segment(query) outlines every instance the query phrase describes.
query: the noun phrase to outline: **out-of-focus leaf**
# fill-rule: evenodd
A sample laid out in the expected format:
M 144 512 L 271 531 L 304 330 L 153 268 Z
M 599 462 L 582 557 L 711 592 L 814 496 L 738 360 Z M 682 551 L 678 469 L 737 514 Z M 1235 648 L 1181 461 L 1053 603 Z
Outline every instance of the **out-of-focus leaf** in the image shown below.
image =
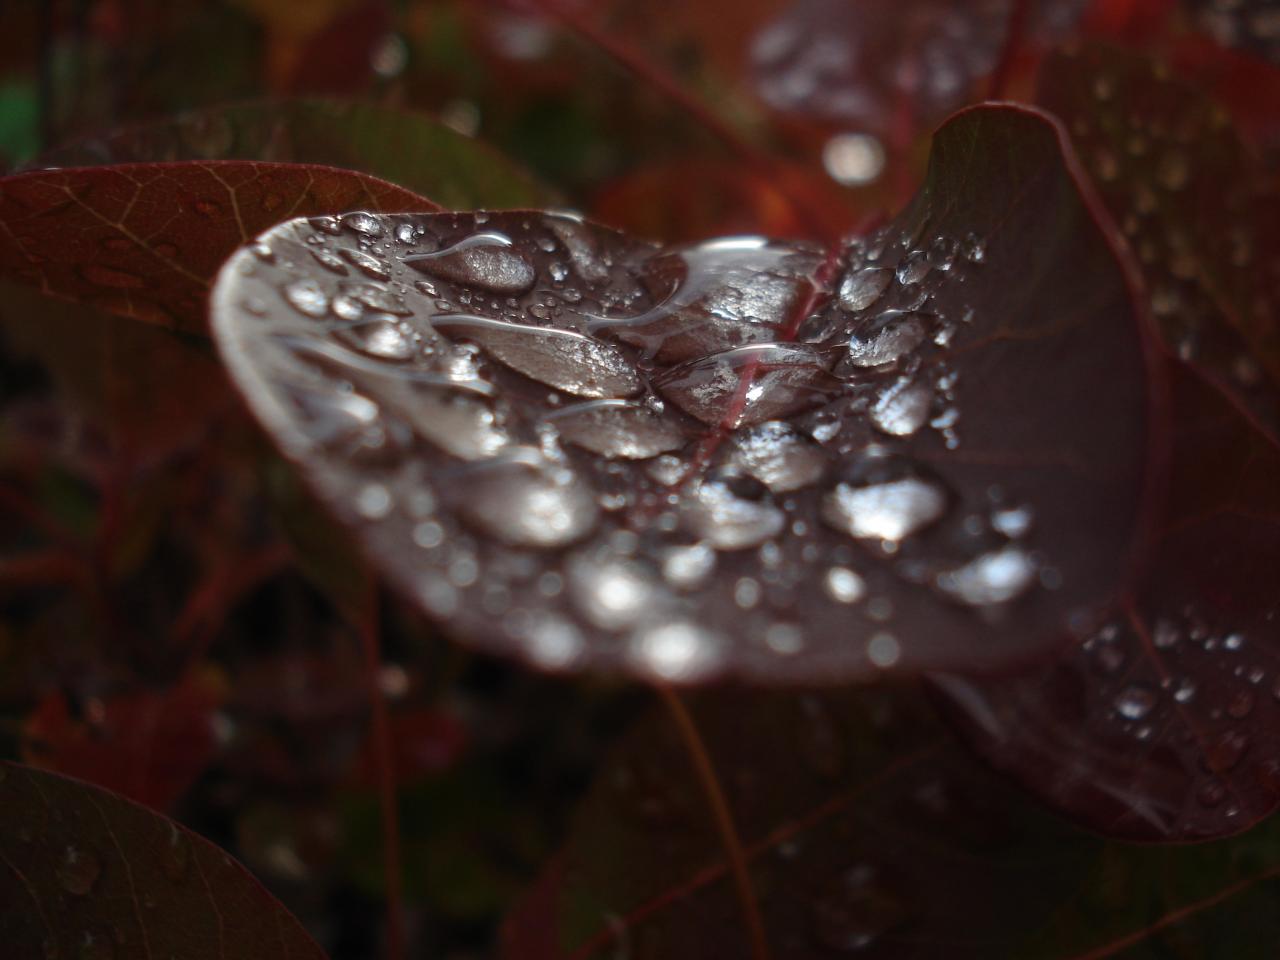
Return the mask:
M 1280 820 L 1232 841 L 1190 846 L 1138 846 L 1104 841 L 1065 825 L 980 768 L 914 694 L 874 690 L 756 695 L 739 690 L 698 695 L 690 707 L 736 826 L 770 956 L 797 960 L 851 955 L 876 960 L 989 960 L 994 957 L 1083 960 L 1218 956 L 1254 960 L 1272 956 L 1280 924 L 1273 902 L 1280 891 Z M 566 846 L 506 922 L 502 955 L 511 960 L 584 960 L 625 955 L 671 959 L 752 956 L 747 927 L 707 800 L 676 723 L 657 709 L 638 723 L 606 761 L 575 817 Z
M 242 103 L 184 112 L 173 119 L 126 128 L 65 147 L 44 157 L 44 162 L 65 166 L 88 164 L 209 160 L 256 160 L 283 163 L 312 163 L 354 169 L 398 184 L 449 208 L 466 209 L 537 206 L 555 201 L 556 195 L 488 146 L 463 135 L 421 113 L 367 103 L 304 99 Z
M 323 960 L 323 953 L 298 922 L 245 870 L 213 845 L 170 820 L 111 793 L 74 780 L 7 763 L 0 764 L 0 934 L 10 957 L 71 957 L 111 960 L 156 957 L 209 958 Z
M 0 179 L 0 276 L 29 285 L 49 295 L 76 300 L 143 321 L 190 332 L 204 332 L 205 294 L 219 266 L 232 251 L 272 224 L 291 217 L 330 214 L 353 209 L 432 209 L 433 203 L 396 185 L 362 174 L 330 167 L 241 161 L 206 161 L 181 163 L 121 164 L 103 168 L 78 168 L 34 171 Z
M 1064 631 L 1119 590 L 1144 526 L 1142 498 L 1161 433 L 1127 281 L 1062 152 L 1061 131 L 1041 113 L 1000 106 L 964 113 L 940 131 L 930 181 L 907 212 L 872 237 L 826 255 L 808 246 L 738 238 L 664 251 L 565 216 L 529 213 L 351 217 L 280 225 L 224 267 L 213 300 L 215 331 L 233 377 L 274 439 L 397 587 L 468 640 L 557 669 L 613 668 L 692 683 L 728 672 L 763 682 L 843 679 L 950 665 L 980 670 L 1032 658 L 1061 643 Z

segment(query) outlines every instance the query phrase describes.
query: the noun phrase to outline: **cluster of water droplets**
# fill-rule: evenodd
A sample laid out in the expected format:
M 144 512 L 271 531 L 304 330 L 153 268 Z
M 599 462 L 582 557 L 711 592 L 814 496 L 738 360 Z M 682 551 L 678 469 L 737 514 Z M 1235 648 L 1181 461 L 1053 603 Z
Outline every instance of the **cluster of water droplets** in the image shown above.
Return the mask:
M 899 448 L 930 433 L 948 450 L 962 443 L 951 342 L 972 320 L 951 294 L 986 256 L 979 237 L 907 239 L 886 232 L 851 245 L 837 263 L 812 247 L 744 237 L 658 250 L 560 214 L 377 216 L 360 212 L 284 224 L 239 259 L 234 341 L 266 384 L 286 445 L 303 457 L 322 456 L 325 481 L 360 521 L 426 607 L 440 617 L 496 620 L 511 640 L 548 667 L 563 667 L 598 653 L 669 679 L 693 679 L 724 668 L 731 639 L 711 625 L 748 610 L 745 642 L 765 657 L 791 657 L 806 650 L 812 600 L 863 622 L 860 654 L 875 667 L 892 668 L 903 655 L 889 595 L 905 576 L 944 601 L 989 611 L 1016 599 L 1035 582 L 1036 562 L 1019 544 L 1031 527 L 1030 508 L 991 508 L 969 553 L 896 570 L 898 547 L 946 524 L 976 521 L 957 515 L 955 490 Z

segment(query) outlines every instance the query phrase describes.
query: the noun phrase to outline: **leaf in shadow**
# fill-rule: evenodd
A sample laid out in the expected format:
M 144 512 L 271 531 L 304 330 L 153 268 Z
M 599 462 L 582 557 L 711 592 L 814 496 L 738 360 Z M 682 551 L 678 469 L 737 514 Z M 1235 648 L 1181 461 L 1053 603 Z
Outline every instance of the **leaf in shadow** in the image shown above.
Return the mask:
M 1103 108 L 1088 128 L 1071 119 L 1105 196 L 1136 248 L 1163 334 L 1178 356 L 1166 359 L 1172 390 L 1174 427 L 1168 495 L 1157 521 L 1149 564 L 1081 645 L 1068 646 L 1056 661 L 1015 676 L 988 679 L 939 678 L 939 689 L 955 708 L 980 752 L 1063 812 L 1104 833 L 1140 840 L 1197 840 L 1240 832 L 1280 807 L 1280 468 L 1275 429 L 1280 400 L 1274 381 L 1276 300 L 1261 262 L 1256 270 L 1239 252 L 1259 250 L 1273 231 L 1253 196 L 1257 178 L 1231 133 L 1205 103 L 1136 60 L 1097 50 L 1055 60 L 1045 81 L 1047 94 L 1088 114 L 1080 104 L 1101 98 Z
M 980 670 L 1037 657 L 1059 645 L 1068 624 L 1114 595 L 1144 524 L 1141 500 L 1161 431 L 1126 278 L 1062 151 L 1061 131 L 1041 113 L 996 106 L 963 113 L 939 132 L 929 181 L 913 205 L 884 230 L 828 254 L 804 245 L 741 237 L 663 250 L 564 215 L 529 213 L 374 216 L 283 223 L 225 265 L 213 296 L 213 325 L 232 376 L 271 435 L 395 585 L 466 640 L 555 669 L 607 668 L 691 683 L 727 673 L 772 683 L 963 666 Z
M 45 294 L 80 301 L 143 321 L 194 333 L 205 331 L 205 295 L 218 268 L 231 252 L 271 225 L 294 216 L 328 214 L 354 209 L 431 209 L 434 205 L 416 194 L 365 174 L 319 166 L 238 161 L 206 161 L 182 163 L 154 163 L 33 171 L 0 179 L 0 276 L 35 287 Z
M 816 958 L 849 954 L 905 960 L 1008 957 L 1067 958 L 1206 956 L 1220 950 L 1241 958 L 1269 956 L 1280 926 L 1272 905 L 1280 882 L 1280 824 L 1232 841 L 1194 846 L 1138 846 L 1100 840 L 1051 817 L 972 760 L 915 691 L 872 689 L 768 694 L 729 689 L 697 694 L 689 705 L 735 821 L 772 957 Z M 606 761 L 572 821 L 565 848 L 504 924 L 503 956 L 525 960 L 607 957 L 622 951 L 637 957 L 749 956 L 742 915 L 709 811 L 676 724 L 657 708 L 638 722 Z
M 261 957 L 323 960 L 323 953 L 297 921 L 247 871 L 219 849 L 169 819 L 108 792 L 74 780 L 9 763 L 0 763 L 0 808 L 5 812 L 0 837 L 0 926 L 7 954 L 14 957 L 77 957 L 95 960 L 127 960 L 134 957 L 233 958 L 244 960 Z
M 64 166 L 203 160 L 246 160 L 327 165 L 360 171 L 396 183 L 445 207 L 459 209 L 517 207 L 550 204 L 558 197 L 488 145 L 463 135 L 423 113 L 363 102 L 305 98 L 276 101 L 257 101 L 186 111 L 168 119 L 124 128 L 62 147 L 41 158 L 45 164 Z

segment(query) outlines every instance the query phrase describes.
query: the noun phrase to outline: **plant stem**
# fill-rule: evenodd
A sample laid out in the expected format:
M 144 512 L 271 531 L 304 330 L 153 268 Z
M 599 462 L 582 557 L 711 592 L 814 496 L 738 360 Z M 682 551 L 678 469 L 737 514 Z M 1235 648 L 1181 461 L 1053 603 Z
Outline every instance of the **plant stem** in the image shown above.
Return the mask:
M 680 731 L 706 796 L 728 860 L 736 891 L 746 922 L 753 960 L 769 960 L 770 955 L 764 928 L 748 871 L 746 857 L 725 796 L 704 744 L 693 720 L 678 693 L 670 685 L 659 683 L 657 688 Z
M 378 780 L 382 826 L 384 871 L 387 890 L 387 960 L 405 960 L 405 932 L 399 822 L 395 773 L 392 755 L 389 719 L 380 679 L 381 659 L 379 637 L 379 617 L 377 584 L 371 581 L 366 602 L 358 626 L 365 662 L 372 721 L 372 743 Z

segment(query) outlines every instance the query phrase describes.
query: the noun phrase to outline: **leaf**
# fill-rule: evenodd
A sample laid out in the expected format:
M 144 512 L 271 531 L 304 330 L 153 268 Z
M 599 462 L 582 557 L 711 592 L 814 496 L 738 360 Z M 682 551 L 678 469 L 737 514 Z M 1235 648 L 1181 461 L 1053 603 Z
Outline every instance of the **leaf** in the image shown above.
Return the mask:
M 1280 447 L 1275 446 L 1280 394 L 1273 380 L 1276 299 L 1264 289 L 1273 254 L 1253 264 L 1232 263 L 1231 243 L 1258 250 L 1273 231 L 1269 222 L 1253 222 L 1252 177 L 1237 141 L 1199 98 L 1152 73 L 1147 65 L 1103 50 L 1054 62 L 1043 88 L 1084 115 L 1081 102 L 1102 94 L 1103 108 L 1086 127 L 1072 119 L 1087 156 L 1093 156 L 1105 197 L 1135 243 L 1163 331 L 1183 358 L 1166 361 L 1173 386 L 1174 424 L 1169 496 L 1158 519 L 1151 564 L 1081 645 L 1070 645 L 1053 663 L 997 680 L 945 678 L 938 681 L 981 753 L 1066 814 L 1104 833 L 1140 840 L 1198 840 L 1239 832 L 1280 807 L 1280 592 Z M 1124 110 L 1109 107 L 1113 96 L 1124 99 Z
M 984 0 L 959 6 L 933 0 L 865 0 L 856 4 L 833 0 L 797 0 L 755 37 L 751 55 L 751 74 L 757 94 L 774 109 L 880 135 L 900 135 L 903 123 L 909 132 L 924 130 L 951 110 L 974 99 L 974 84 L 996 67 L 1015 3 L 1010 0 Z M 1078 0 L 1034 4 L 1033 32 L 1048 41 L 1069 32 L 1086 5 Z
M 816 958 L 850 955 L 899 960 L 1024 957 L 1039 960 L 1231 956 L 1240 959 L 1271 957 L 1280 927 L 1273 901 L 1280 890 L 1280 819 L 1238 840 L 1194 846 L 1139 846 L 1108 842 L 1063 824 L 981 769 L 912 690 L 871 689 L 777 694 L 732 690 L 698 694 L 689 705 L 737 828 L 771 957 Z M 573 819 L 567 844 L 505 923 L 502 956 L 514 960 L 584 960 L 614 956 L 685 958 L 751 956 L 743 915 L 704 795 L 677 726 L 657 708 L 639 720 L 602 766 Z
M 238 246 L 281 219 L 363 208 L 378 210 L 433 208 L 433 203 L 395 185 L 360 173 L 319 166 L 233 161 L 122 165 L 37 171 L 0 178 L 0 276 L 33 286 L 49 295 L 76 300 L 143 321 L 194 333 L 204 332 L 204 296 L 221 262 Z
M 393 182 L 451 209 L 519 207 L 556 202 L 556 195 L 489 146 L 465 136 L 422 113 L 369 103 L 314 99 L 278 101 L 256 101 L 182 112 L 171 119 L 125 128 L 61 148 L 43 158 L 47 163 L 63 166 L 194 160 L 242 160 L 318 164 L 357 170 Z
M 1051 651 L 1073 614 L 1098 606 L 1116 590 L 1143 522 L 1144 450 L 1158 445 L 1161 412 L 1148 410 L 1142 343 L 1124 276 L 1062 156 L 1059 130 L 1041 114 L 1001 106 L 966 112 L 939 131 L 932 176 L 914 205 L 885 230 L 840 252 L 741 238 L 663 251 L 566 216 L 533 213 L 377 216 L 283 223 L 225 265 L 212 300 L 215 335 L 233 378 L 268 431 L 395 586 L 466 640 L 555 669 L 605 668 L 688 682 L 728 673 L 765 683 L 863 678 L 887 669 L 990 668 Z
M 1280 444 L 1280 244 L 1273 226 L 1280 214 L 1280 186 L 1238 138 L 1226 113 L 1195 88 L 1172 77 L 1166 64 L 1098 45 L 1074 54 L 1059 54 L 1047 61 L 1040 85 L 1040 101 L 1066 122 L 1107 206 L 1134 251 L 1149 292 L 1152 309 L 1169 349 L 1195 366 L 1248 409 Z
M 324 958 L 321 950 L 298 923 L 245 869 L 207 841 L 166 818 L 115 795 L 80 782 L 9 763 L 0 763 L 0 808 L 6 812 L 0 831 L 0 926 L 8 954 L 15 957 L 80 957 L 95 960 L 130 960 L 135 957 L 232 958 L 244 960 L 260 957 Z

